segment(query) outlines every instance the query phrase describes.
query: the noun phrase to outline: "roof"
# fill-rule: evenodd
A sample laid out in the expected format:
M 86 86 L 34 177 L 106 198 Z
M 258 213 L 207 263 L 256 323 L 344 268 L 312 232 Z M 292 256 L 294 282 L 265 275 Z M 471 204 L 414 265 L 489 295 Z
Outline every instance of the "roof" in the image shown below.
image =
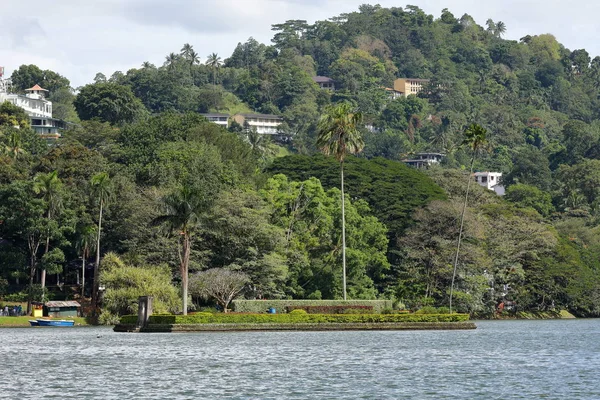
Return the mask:
M 279 120 L 283 118 L 280 116 L 269 114 L 237 114 L 247 118 L 254 118 L 273 119 L 277 119 Z
M 334 80 L 328 77 L 322 76 L 314 76 L 316 77 L 312 77 L 313 81 L 317 83 L 330 83 L 334 82 Z
M 413 78 L 397 78 L 399 79 L 403 79 L 408 81 L 421 82 L 427 82 L 431 81 L 429 79 Z
M 487 176 L 492 175 L 496 176 L 501 176 L 502 174 L 501 172 L 483 171 L 479 171 L 481 172 L 475 172 L 474 175 L 477 176 Z
M 35 85 L 31 88 L 27 89 L 24 90 L 26 91 L 49 91 L 47 90 L 42 88 L 37 84 Z
M 229 117 L 229 114 L 217 113 L 201 113 L 199 114 L 205 117 Z
M 81 305 L 76 301 L 49 301 L 44 304 L 48 307 L 81 307 Z

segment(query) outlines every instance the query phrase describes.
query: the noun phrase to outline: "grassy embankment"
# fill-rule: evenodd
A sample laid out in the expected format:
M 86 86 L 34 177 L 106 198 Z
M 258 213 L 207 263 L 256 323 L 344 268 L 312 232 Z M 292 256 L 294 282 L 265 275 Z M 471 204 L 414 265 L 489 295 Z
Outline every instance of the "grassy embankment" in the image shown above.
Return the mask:
M 16 317 L 8 316 L 6 317 L 0 317 L 0 327 L 21 327 L 30 326 L 29 320 L 33 319 L 37 319 L 30 316 L 22 316 Z M 73 319 L 76 326 L 83 325 L 88 325 L 85 318 L 78 317 L 74 318 L 55 318 L 58 319 Z

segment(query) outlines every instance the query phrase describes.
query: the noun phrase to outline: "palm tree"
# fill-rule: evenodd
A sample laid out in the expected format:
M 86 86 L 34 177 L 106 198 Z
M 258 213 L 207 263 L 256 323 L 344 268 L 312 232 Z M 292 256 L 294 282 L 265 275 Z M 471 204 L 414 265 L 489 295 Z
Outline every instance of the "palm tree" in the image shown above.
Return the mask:
M 95 175 L 91 178 L 91 182 L 92 196 L 99 206 L 99 213 L 97 229 L 96 244 L 96 256 L 94 270 L 94 278 L 92 294 L 92 305 L 95 313 L 98 298 L 99 282 L 99 274 L 100 254 L 101 248 L 100 244 L 102 224 L 103 211 L 112 196 L 112 187 L 109 175 L 105 172 L 102 172 Z
M 190 64 L 190 69 L 193 65 L 201 63 L 200 62 L 200 59 L 199 54 L 192 50 L 186 58 Z
M 479 125 L 473 123 L 464 131 L 465 138 L 462 144 L 468 146 L 472 152 L 471 156 L 470 169 L 467 182 L 467 186 L 461 215 L 459 233 L 457 241 L 457 247 L 454 261 L 450 292 L 449 306 L 450 314 L 452 311 L 453 290 L 461 244 L 465 213 L 467 205 L 470 186 L 472 179 L 474 161 L 478 152 L 483 148 L 487 141 L 487 131 Z
M 146 61 L 142 63 L 142 68 L 147 69 L 151 69 L 156 67 L 151 63 L 148 61 Z
M 77 233 L 76 250 L 81 254 L 82 258 L 82 269 L 81 292 L 81 297 L 84 298 L 85 294 L 85 271 L 86 259 L 89 258 L 91 252 L 96 248 L 97 232 L 96 227 L 92 225 L 84 225 L 79 228 Z
M 344 180 L 343 165 L 346 155 L 359 153 L 364 147 L 364 143 L 361 137 L 358 129 L 362 122 L 362 114 L 354 110 L 353 106 L 348 103 L 342 103 L 337 105 L 333 105 L 327 108 L 325 114 L 321 116 L 318 124 L 317 141 L 317 146 L 325 155 L 329 155 L 333 154 L 340 163 L 341 191 L 342 231 L 342 251 L 343 273 L 343 299 L 347 300 L 346 281 L 346 252 L 345 229 L 345 215 Z
M 13 129 L 11 133 L 9 134 L 7 144 L 5 147 L 6 152 L 12 155 L 12 157 L 16 160 L 20 154 L 26 153 L 22 146 L 22 138 L 21 134 L 18 129 Z
M 168 234 L 178 233 L 178 252 L 180 263 L 180 272 L 182 280 L 182 301 L 183 315 L 187 315 L 188 279 L 190 253 L 194 235 L 199 226 L 204 206 L 203 196 L 195 189 L 188 185 L 184 185 L 163 198 L 163 204 L 165 208 L 165 214 L 156 217 L 151 224 L 166 227 Z
M 165 57 L 165 61 L 164 65 L 170 70 L 174 67 L 180 56 L 172 52 L 167 56 Z
M 35 176 L 34 181 L 33 190 L 35 194 L 41 194 L 46 206 L 46 218 L 48 221 L 52 220 L 55 215 L 59 213 L 62 206 L 62 182 L 58 176 L 58 172 L 56 170 L 52 172 L 44 174 L 42 173 Z M 43 292 L 45 287 L 46 275 L 46 270 L 44 266 L 41 275 L 42 299 L 43 302 Z M 49 252 L 50 232 L 50 228 L 48 228 L 46 234 L 45 250 L 44 255 Z
M 222 65 L 222 61 L 220 57 L 219 57 L 217 53 L 211 53 L 207 58 L 206 65 L 210 67 L 212 67 L 211 68 L 213 72 L 213 85 L 216 85 L 216 77 L 218 70 L 221 66 Z
M 193 46 L 188 43 L 185 43 L 180 51 L 180 55 L 187 59 L 194 50 L 193 51 Z
M 496 24 L 495 28 L 495 35 L 499 37 L 501 37 L 506 31 L 506 26 L 504 22 L 500 21 L 499 20 Z

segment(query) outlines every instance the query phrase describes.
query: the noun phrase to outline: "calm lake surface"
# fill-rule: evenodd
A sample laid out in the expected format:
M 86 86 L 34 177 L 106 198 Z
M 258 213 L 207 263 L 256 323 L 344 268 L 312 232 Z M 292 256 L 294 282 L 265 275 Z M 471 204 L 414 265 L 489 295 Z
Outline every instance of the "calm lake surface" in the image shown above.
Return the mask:
M 269 332 L 138 334 L 114 333 L 108 328 L 0 328 L 0 398 L 13 399 L 292 399 L 600 399 L 600 320 L 553 320 L 549 321 L 477 321 L 478 329 L 469 331 L 329 332 Z

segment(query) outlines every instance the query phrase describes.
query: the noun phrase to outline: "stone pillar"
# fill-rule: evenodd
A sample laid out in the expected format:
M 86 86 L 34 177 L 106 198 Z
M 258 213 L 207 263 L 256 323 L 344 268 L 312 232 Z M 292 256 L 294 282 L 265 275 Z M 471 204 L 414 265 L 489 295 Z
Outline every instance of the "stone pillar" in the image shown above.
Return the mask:
M 148 320 L 152 313 L 152 308 L 153 296 L 140 296 L 138 300 L 138 313 L 137 328 L 141 328 L 147 325 Z

